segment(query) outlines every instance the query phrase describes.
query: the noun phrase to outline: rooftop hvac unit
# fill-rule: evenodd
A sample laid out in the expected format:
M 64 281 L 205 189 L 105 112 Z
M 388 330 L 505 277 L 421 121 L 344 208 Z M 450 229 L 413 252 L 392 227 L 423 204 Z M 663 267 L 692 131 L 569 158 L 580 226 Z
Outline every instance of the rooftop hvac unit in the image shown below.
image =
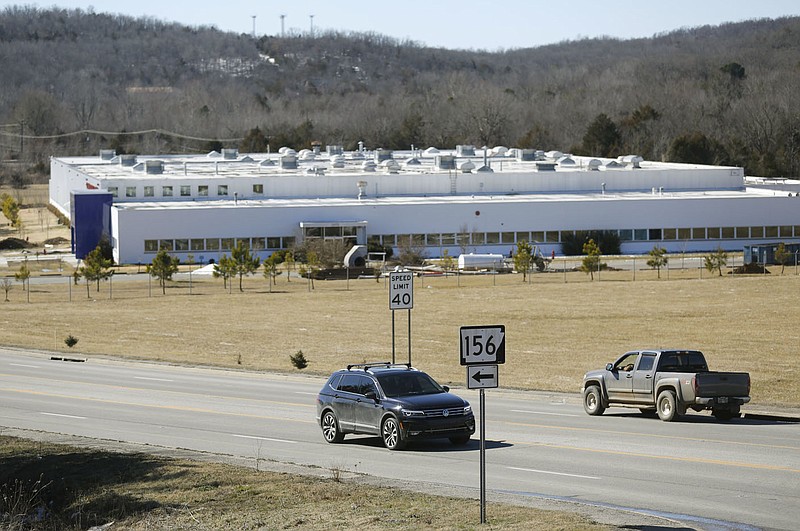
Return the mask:
M 383 149 L 379 149 L 375 151 L 375 162 L 379 164 L 385 161 L 392 159 L 393 154 L 392 150 Z
M 471 161 L 466 161 L 459 165 L 459 170 L 463 173 L 471 173 L 476 167 L 476 165 Z
M 557 162 L 558 162 L 559 166 L 575 166 L 575 160 L 568 156 L 564 156 L 564 157 L 559 158 Z
M 339 145 L 327 145 L 326 147 L 326 151 L 329 156 L 340 155 L 344 154 L 343 146 Z
M 163 174 L 164 168 L 164 162 L 160 160 L 146 160 L 145 163 L 145 170 L 146 174 L 154 175 Z
M 339 154 L 341 155 L 335 155 L 330 158 L 330 162 L 332 167 L 335 168 L 344 168 L 345 166 L 345 159 L 344 155 Z
M 297 156 L 294 154 L 286 154 L 280 157 L 280 163 L 281 169 L 298 169 Z
M 414 157 L 409 157 L 411 158 L 406 159 L 404 163 L 407 166 L 418 166 L 422 164 L 420 160 L 418 158 Z
M 536 158 L 536 150 L 532 149 L 518 149 L 516 157 L 518 161 L 523 162 L 534 161 Z
M 223 159 L 228 160 L 234 160 L 238 158 L 238 149 L 232 148 L 223 148 L 222 151 L 222 155 Z
M 587 163 L 588 169 L 591 171 L 598 171 L 603 162 L 598 159 L 590 159 Z
M 457 156 L 462 157 L 475 157 L 475 147 L 472 145 L 457 145 L 456 150 Z
M 381 161 L 379 165 L 386 170 L 387 173 L 397 174 L 400 168 L 399 163 L 392 159 Z
M 362 166 L 362 171 L 367 172 L 375 172 L 377 166 L 375 162 L 371 160 L 366 160 L 362 163 L 361 168 Z
M 556 164 L 549 162 L 535 162 L 536 172 L 554 172 Z
M 621 158 L 622 162 L 632 168 L 637 169 L 641 167 L 640 164 L 644 161 L 642 157 L 635 155 L 629 155 Z
M 102 161 L 103 160 L 109 160 L 113 159 L 116 155 L 116 154 L 115 150 L 109 149 L 101 149 L 99 155 Z
M 137 164 L 137 156 L 132 154 L 122 154 L 119 159 L 121 166 L 126 167 L 131 167 Z
M 451 155 L 436 155 L 435 162 L 436 168 L 443 170 L 456 170 L 455 156 Z

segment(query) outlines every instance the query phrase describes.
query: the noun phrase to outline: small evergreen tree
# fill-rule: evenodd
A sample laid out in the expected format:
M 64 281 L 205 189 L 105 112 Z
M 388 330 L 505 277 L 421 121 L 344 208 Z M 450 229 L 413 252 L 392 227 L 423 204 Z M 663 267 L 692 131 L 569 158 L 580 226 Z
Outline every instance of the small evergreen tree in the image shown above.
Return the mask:
M 231 251 L 231 258 L 234 264 L 234 271 L 239 279 L 239 291 L 243 292 L 242 280 L 245 275 L 252 275 L 257 271 L 261 264 L 260 258 L 251 254 L 249 247 L 245 244 L 243 240 L 239 240 L 236 245 Z
M 268 258 L 263 261 L 264 276 L 268 281 L 270 294 L 272 291 L 272 286 L 273 284 L 277 285 L 276 279 L 282 272 L 278 270 L 278 266 L 280 262 L 280 257 L 274 254 Z
M 594 242 L 593 238 L 583 245 L 583 252 L 586 256 L 582 259 L 581 270 L 589 274 L 592 281 L 593 281 L 593 273 L 601 266 L 600 261 L 601 251 L 598 245 Z
M 306 359 L 302 350 L 298 350 L 298 352 L 293 355 L 290 355 L 290 360 L 293 366 L 301 370 L 307 367 L 308 363 L 307 359 Z
M 178 272 L 179 259 L 168 254 L 166 250 L 162 249 L 156 254 L 151 263 L 147 265 L 147 273 L 153 277 L 157 278 L 162 290 L 162 294 L 166 294 L 166 282 L 172 280 L 172 276 Z
M 649 267 L 656 269 L 658 273 L 658 277 L 660 280 L 660 269 L 668 265 L 668 258 L 666 255 L 666 249 L 656 245 L 648 253 L 650 257 L 646 263 Z
M 214 278 L 223 278 L 223 286 L 226 290 L 228 286 L 228 280 L 234 276 L 235 272 L 235 263 L 233 259 L 225 255 L 224 254 L 214 266 L 212 274 Z
M 531 245 L 525 240 L 522 240 L 517 243 L 517 250 L 513 257 L 514 265 L 515 269 L 523 274 L 523 282 L 525 282 L 528 274 L 532 266 L 533 260 L 533 250 Z
M 714 270 L 718 270 L 720 276 L 722 276 L 722 268 L 726 266 L 728 257 L 727 253 L 719 246 L 716 251 L 704 256 L 704 263 L 705 267 L 709 272 L 713 272 Z
M 87 297 L 89 297 L 89 283 L 96 282 L 96 291 L 99 292 L 100 285 L 100 281 L 110 278 L 113 273 L 111 269 L 113 261 L 105 257 L 102 246 L 100 244 L 87 255 L 83 260 L 83 264 L 79 269 L 79 274 L 86 280 L 87 286 Z

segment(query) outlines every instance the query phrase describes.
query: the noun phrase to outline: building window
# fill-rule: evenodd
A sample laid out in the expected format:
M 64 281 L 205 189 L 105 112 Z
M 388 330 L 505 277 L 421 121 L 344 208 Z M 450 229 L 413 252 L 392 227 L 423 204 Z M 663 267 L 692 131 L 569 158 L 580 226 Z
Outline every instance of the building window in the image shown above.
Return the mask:
M 278 237 L 270 237 L 266 239 L 267 243 L 267 248 L 270 249 L 280 249 L 281 245 L 281 239 Z
M 633 240 L 633 231 L 630 229 L 623 229 L 619 230 L 619 237 L 621 241 L 629 241 Z
M 367 239 L 368 246 L 379 246 L 381 245 L 380 240 L 380 236 L 378 235 L 369 235 Z
M 208 185 L 198 185 L 198 196 L 200 196 L 204 197 L 209 195 L 209 189 Z
M 677 236 L 679 240 L 687 240 L 691 238 L 691 229 L 689 228 L 681 228 L 677 229 Z
M 248 238 L 237 238 L 234 244 L 238 247 L 240 244 L 245 249 L 250 249 L 250 239 Z
M 671 228 L 666 228 L 662 230 L 662 236 L 664 240 L 674 240 L 676 239 L 677 229 Z
M 181 185 L 180 188 L 180 195 L 183 197 L 187 197 L 191 196 L 191 186 L 189 185 Z
M 144 186 L 144 197 L 154 197 L 154 186 Z
M 264 191 L 264 189 L 263 184 L 253 184 L 252 187 L 253 194 L 259 195 L 263 195 Z
M 710 239 L 719 239 L 721 234 L 720 229 L 719 227 L 714 227 L 710 228 L 707 228 L 707 238 Z
M 765 237 L 770 238 L 777 238 L 778 236 L 778 227 L 776 226 L 769 226 L 765 227 Z
M 660 229 L 649 229 L 648 234 L 648 239 L 651 240 L 661 240 L 662 238 L 662 230 Z
M 109 186 L 107 190 L 111 194 L 113 198 L 117 198 L 118 196 L 118 187 L 114 186 Z
M 263 237 L 253 237 L 252 240 L 252 249 L 257 250 L 262 250 L 266 248 L 265 243 L 265 238 Z
M 479 232 L 473 232 L 471 236 L 472 244 L 475 245 L 484 245 L 485 243 L 485 233 Z
M 158 250 L 158 240 L 145 240 L 144 243 L 144 249 L 145 253 L 156 253 Z
M 189 249 L 189 240 L 187 239 L 176 239 L 175 242 L 175 250 L 178 251 L 188 251 Z
M 500 233 L 496 232 L 488 232 L 490 233 L 486 233 L 486 243 L 489 244 L 496 244 L 500 243 Z
M 227 196 L 228 194 L 228 185 L 218 185 L 217 191 L 217 195 L 220 196 Z
M 733 227 L 722 227 L 721 230 L 721 237 L 724 239 L 733 239 L 735 236 Z
M 441 236 L 440 241 L 440 245 L 445 245 L 450 246 L 455 245 L 456 242 L 454 233 L 442 233 Z
M 174 250 L 174 244 L 173 240 L 169 239 L 170 240 L 163 239 L 159 241 L 159 250 L 172 251 Z
M 470 237 L 469 233 L 459 233 L 457 234 L 456 235 L 456 245 L 463 246 L 461 247 L 468 246 L 470 243 Z
M 169 197 L 173 196 L 173 186 L 163 186 L 162 189 L 162 196 L 165 197 Z
M 382 235 L 381 238 L 383 245 L 393 246 L 396 245 L 396 240 L 395 235 L 391 234 L 393 235 Z
M 646 229 L 634 229 L 634 240 L 637 241 L 646 241 L 648 238 L 648 230 Z
M 204 239 L 191 239 L 190 244 L 192 252 L 193 251 L 200 251 L 204 250 L 204 243 L 205 243 Z
M 130 186 L 126 187 L 126 197 L 131 198 L 135 198 L 136 196 L 136 187 L 134 186 Z
M 543 231 L 532 231 L 531 234 L 531 241 L 537 243 L 541 243 L 545 241 L 545 232 Z
M 548 243 L 559 243 L 560 239 L 559 238 L 559 232 L 557 231 L 547 231 L 545 234 L 545 241 Z
M 761 227 L 751 227 L 751 238 L 763 238 L 764 236 L 764 227 L 759 226 Z
M 213 251 L 218 251 L 220 248 L 220 240 L 217 238 L 210 238 L 205 240 L 206 246 L 206 250 Z
M 692 228 L 692 239 L 699 240 L 706 239 L 706 232 L 705 228 Z
M 780 237 L 785 238 L 783 237 L 790 238 L 793 236 L 792 231 L 792 226 L 781 226 L 779 229 L 780 233 Z
M 736 238 L 741 239 L 746 239 L 750 237 L 750 234 L 749 227 L 737 227 L 736 230 Z
M 222 238 L 221 241 L 221 249 L 225 251 L 227 251 L 233 249 L 234 245 L 234 238 Z
M 515 241 L 518 242 L 522 241 L 531 242 L 530 236 L 530 232 L 517 232 Z
M 283 237 L 283 243 L 282 248 L 287 249 L 295 246 L 295 237 L 291 236 L 293 237 Z

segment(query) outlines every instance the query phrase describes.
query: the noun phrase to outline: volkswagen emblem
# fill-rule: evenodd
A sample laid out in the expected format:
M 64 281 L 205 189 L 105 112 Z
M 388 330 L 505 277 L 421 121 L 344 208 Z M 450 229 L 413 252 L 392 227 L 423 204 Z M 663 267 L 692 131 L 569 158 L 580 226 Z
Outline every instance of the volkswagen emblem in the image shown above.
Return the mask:
M 448 417 L 450 413 L 448 409 L 444 409 L 442 412 L 442 414 L 444 417 Z

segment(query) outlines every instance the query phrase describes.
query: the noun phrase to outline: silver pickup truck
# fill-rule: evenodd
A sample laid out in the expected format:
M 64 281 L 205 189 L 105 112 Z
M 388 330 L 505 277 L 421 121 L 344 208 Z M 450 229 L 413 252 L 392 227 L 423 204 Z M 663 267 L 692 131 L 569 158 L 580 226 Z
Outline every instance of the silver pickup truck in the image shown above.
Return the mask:
M 643 350 L 627 352 L 614 363 L 609 363 L 604 370 L 589 371 L 584 377 L 582 393 L 584 409 L 590 415 L 601 415 L 608 406 L 638 407 L 645 414 L 657 413 L 662 421 L 671 421 L 686 413 L 687 409 L 701 411 L 710 409 L 714 417 L 721 420 L 729 420 L 740 415 L 740 406 L 750 401 L 750 377 L 748 373 L 738 372 L 709 372 L 703 353 L 695 350 Z

